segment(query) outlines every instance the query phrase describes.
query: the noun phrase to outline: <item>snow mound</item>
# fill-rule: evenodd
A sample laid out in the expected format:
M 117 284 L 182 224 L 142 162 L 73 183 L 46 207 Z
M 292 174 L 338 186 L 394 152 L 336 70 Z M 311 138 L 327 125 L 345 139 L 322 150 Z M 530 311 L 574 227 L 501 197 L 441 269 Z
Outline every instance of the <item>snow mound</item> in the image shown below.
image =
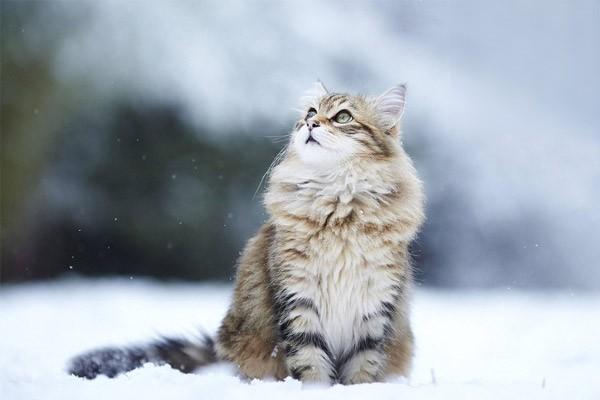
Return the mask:
M 229 365 L 215 365 L 188 376 L 168 367 L 149 365 L 113 379 L 101 378 L 91 381 L 67 375 L 64 369 L 69 358 L 77 353 L 100 346 L 126 344 L 149 340 L 161 334 L 193 334 L 199 327 L 214 333 L 228 303 L 232 288 L 218 285 L 162 284 L 145 281 L 102 280 L 98 281 L 75 280 L 0 288 L 0 399 L 12 400 L 125 399 L 267 399 L 271 398 L 300 399 L 393 399 L 593 399 L 600 399 L 600 293 L 488 291 L 466 292 L 418 290 L 415 296 L 413 317 L 417 346 L 414 371 L 409 381 L 401 379 L 392 382 L 351 386 L 308 387 L 290 378 L 284 382 L 240 381 Z

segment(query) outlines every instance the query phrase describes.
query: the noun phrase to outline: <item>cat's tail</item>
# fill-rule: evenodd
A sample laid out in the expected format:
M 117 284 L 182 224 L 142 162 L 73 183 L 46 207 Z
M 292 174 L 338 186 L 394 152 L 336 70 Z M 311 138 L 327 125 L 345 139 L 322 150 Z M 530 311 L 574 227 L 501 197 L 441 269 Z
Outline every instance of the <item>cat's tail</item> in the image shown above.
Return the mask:
M 194 339 L 174 338 L 163 338 L 145 345 L 122 348 L 103 348 L 79 355 L 72 359 L 68 366 L 68 372 L 75 376 L 93 379 L 99 375 L 104 375 L 112 378 L 122 373 L 130 371 L 149 363 L 160 365 L 166 364 L 185 373 L 189 373 L 200 367 L 217 361 L 214 340 L 209 336 L 204 334 Z

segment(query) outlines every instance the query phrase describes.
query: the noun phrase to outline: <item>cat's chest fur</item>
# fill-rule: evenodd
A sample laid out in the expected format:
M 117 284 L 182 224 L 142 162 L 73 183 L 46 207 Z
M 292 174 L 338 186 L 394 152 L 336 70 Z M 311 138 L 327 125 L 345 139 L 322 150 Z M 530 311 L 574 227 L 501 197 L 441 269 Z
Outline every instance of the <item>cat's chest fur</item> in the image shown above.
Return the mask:
M 317 308 L 321 330 L 333 354 L 339 357 L 365 336 L 364 318 L 379 309 L 382 303 L 393 301 L 394 276 L 389 269 L 380 267 L 390 264 L 394 257 L 392 248 L 381 235 L 364 230 L 364 224 L 377 220 L 372 211 L 362 202 L 356 201 L 357 191 L 365 183 L 345 180 L 334 182 L 321 189 L 314 183 L 299 184 L 300 189 L 295 199 L 297 203 L 289 211 L 309 218 L 313 221 L 320 221 L 321 226 L 313 227 L 296 224 L 293 229 L 287 230 L 284 242 L 298 241 L 306 257 L 296 261 L 293 273 L 298 279 L 290 280 L 290 289 L 302 296 L 312 300 Z
M 378 309 L 381 303 L 390 299 L 389 290 L 393 283 L 391 278 L 382 271 L 368 264 L 367 257 L 356 253 L 360 246 L 354 241 L 360 239 L 356 237 L 348 240 L 343 250 L 335 249 L 321 249 L 321 254 L 310 261 L 306 267 L 308 275 L 313 277 L 314 281 L 305 288 L 307 294 L 312 297 L 319 312 L 319 317 L 326 339 L 334 354 L 340 355 L 359 340 L 363 334 L 363 318 Z
M 319 329 L 335 357 L 340 356 L 354 345 L 365 335 L 363 326 L 364 318 L 377 311 L 383 302 L 393 301 L 394 276 L 384 268 L 378 268 L 376 261 L 379 256 L 371 256 L 365 246 L 369 239 L 366 235 L 352 235 L 345 237 L 339 237 L 333 233 L 324 231 L 319 235 L 319 239 L 309 243 L 304 252 L 309 255 L 300 262 L 296 262 L 284 283 L 285 289 L 301 298 L 309 299 L 316 306 Z

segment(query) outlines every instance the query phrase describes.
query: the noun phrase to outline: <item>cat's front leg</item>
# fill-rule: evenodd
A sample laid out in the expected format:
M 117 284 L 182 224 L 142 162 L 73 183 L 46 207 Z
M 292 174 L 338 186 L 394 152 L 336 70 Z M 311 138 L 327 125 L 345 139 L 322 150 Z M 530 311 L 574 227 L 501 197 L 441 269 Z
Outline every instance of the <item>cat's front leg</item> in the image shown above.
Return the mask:
M 286 362 L 291 376 L 304 382 L 313 382 L 331 384 L 336 381 L 335 369 L 332 360 L 332 356 L 323 334 L 318 310 L 315 306 L 313 301 L 296 293 L 285 291 L 277 295 L 277 303 L 280 334 L 286 353 Z
M 348 384 L 354 384 L 375 382 L 383 380 L 384 375 L 388 359 L 386 352 L 386 344 L 393 334 L 392 319 L 395 312 L 395 306 L 389 302 L 382 302 L 378 311 L 363 316 L 359 329 L 357 329 L 358 335 L 354 343 L 342 356 L 338 361 L 341 383 Z

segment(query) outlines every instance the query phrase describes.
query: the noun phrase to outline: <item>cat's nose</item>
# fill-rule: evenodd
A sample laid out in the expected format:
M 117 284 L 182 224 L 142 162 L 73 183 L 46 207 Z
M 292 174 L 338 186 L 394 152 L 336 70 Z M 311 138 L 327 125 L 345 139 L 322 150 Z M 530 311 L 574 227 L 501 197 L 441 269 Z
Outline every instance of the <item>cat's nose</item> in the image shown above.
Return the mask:
M 320 125 L 320 123 L 316 120 L 312 119 L 314 120 L 311 120 L 307 121 L 307 126 L 309 131 L 311 131 L 313 128 L 321 126 Z

